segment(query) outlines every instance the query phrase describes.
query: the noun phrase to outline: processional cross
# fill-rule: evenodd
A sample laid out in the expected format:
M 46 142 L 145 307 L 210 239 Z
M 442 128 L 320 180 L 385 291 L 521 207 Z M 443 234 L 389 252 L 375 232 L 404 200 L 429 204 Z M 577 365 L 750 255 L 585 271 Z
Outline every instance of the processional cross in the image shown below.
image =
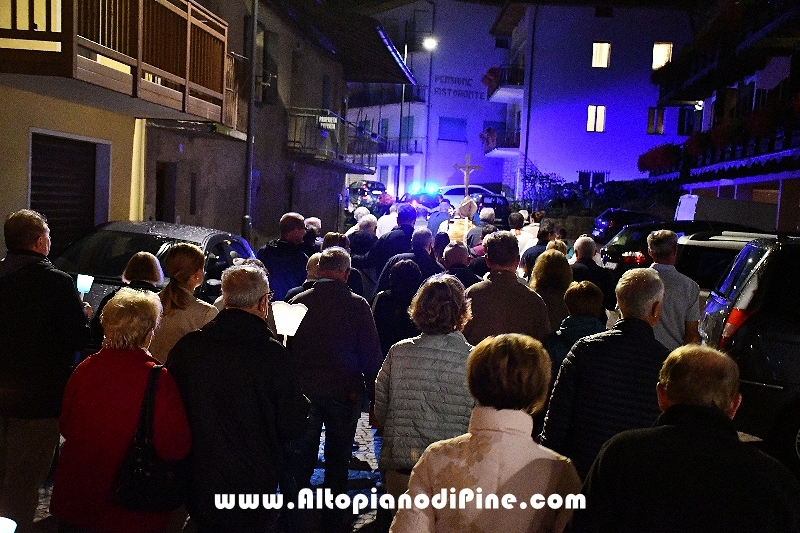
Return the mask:
M 465 197 L 469 197 L 469 191 L 468 193 L 469 183 L 469 177 L 470 173 L 474 170 L 481 170 L 483 166 L 479 165 L 470 165 L 470 154 L 466 154 L 466 165 L 462 165 L 454 164 L 454 168 L 460 170 L 464 173 L 464 185 Z

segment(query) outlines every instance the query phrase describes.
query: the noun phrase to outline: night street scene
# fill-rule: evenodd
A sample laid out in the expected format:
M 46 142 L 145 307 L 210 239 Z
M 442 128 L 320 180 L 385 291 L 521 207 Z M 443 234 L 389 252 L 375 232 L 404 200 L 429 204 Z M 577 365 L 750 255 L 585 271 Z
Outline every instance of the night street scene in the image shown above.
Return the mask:
M 453 532 L 800 533 L 800 64 L 800 0 L 0 0 L 0 121 L 3 230 L 0 255 L 0 533 L 382 533 Z

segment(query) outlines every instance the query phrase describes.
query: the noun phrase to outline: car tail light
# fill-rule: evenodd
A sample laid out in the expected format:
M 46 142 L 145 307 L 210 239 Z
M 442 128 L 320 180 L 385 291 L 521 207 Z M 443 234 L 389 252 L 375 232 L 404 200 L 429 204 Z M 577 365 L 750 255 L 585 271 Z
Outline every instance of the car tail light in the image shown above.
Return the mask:
M 719 349 L 724 349 L 728 347 L 733 336 L 736 332 L 753 314 L 753 312 L 738 308 L 733 308 L 730 313 L 723 327 L 719 343 Z
M 643 265 L 648 261 L 648 257 L 640 251 L 634 251 L 630 252 L 624 252 L 622 255 L 622 262 L 626 264 L 633 265 Z

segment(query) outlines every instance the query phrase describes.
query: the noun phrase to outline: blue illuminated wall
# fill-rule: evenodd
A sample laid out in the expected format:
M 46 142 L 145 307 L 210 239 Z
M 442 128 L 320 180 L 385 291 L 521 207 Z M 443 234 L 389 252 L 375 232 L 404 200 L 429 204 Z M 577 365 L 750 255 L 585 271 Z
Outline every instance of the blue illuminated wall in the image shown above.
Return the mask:
M 521 155 L 534 162 L 541 172 L 559 174 L 568 181 L 576 181 L 578 171 L 608 171 L 610 180 L 626 180 L 644 177 L 637 169 L 638 156 L 653 146 L 670 142 L 682 142 L 686 138 L 677 135 L 678 108 L 666 108 L 663 135 L 647 135 L 648 107 L 655 107 L 658 97 L 657 87 L 651 84 L 653 46 L 655 42 L 674 42 L 674 52 L 681 49 L 689 37 L 688 19 L 683 11 L 663 9 L 613 9 L 613 17 L 596 17 L 594 7 L 572 7 L 531 6 L 521 24 L 534 36 L 532 52 L 530 39 L 526 44 L 527 69 L 533 68 L 533 84 L 526 88 L 523 104 Z M 591 68 L 592 44 L 595 40 L 611 42 L 610 68 Z M 587 132 L 587 109 L 590 104 L 606 106 L 605 132 Z

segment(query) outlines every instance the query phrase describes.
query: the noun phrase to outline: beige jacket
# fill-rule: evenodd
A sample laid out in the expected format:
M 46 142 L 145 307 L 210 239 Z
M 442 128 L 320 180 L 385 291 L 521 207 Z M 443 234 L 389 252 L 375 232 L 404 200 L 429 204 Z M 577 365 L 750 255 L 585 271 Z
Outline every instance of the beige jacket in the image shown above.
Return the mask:
M 564 508 L 551 509 L 546 505 L 539 510 L 530 505 L 533 495 L 541 495 L 546 499 L 553 494 L 559 494 L 565 502 L 567 495 L 580 493 L 582 484 L 571 461 L 535 443 L 531 438 L 532 418 L 523 411 L 503 410 L 480 406 L 473 409 L 468 433 L 455 438 L 435 443 L 428 448 L 412 471 L 408 492 L 412 500 L 418 495 L 424 494 L 431 499 L 445 490 L 449 497 L 451 487 L 455 489 L 456 509 L 447 505 L 438 510 L 431 504 L 424 509 L 412 507 L 398 510 L 390 531 L 394 533 L 429 533 L 562 532 L 571 517 L 572 511 Z M 485 503 L 488 495 L 496 494 L 501 502 L 505 494 L 513 495 L 516 501 L 507 510 L 501 503 L 497 509 L 477 508 L 478 487 Z M 471 489 L 476 497 L 462 509 L 458 509 L 458 495 L 462 489 Z
M 174 346 L 186 333 L 199 329 L 216 317 L 218 311 L 216 307 L 201 300 L 195 298 L 185 310 L 175 310 L 168 315 L 163 315 L 160 323 L 154 334 L 149 350 L 152 356 L 163 364 L 166 360 L 169 352 Z

